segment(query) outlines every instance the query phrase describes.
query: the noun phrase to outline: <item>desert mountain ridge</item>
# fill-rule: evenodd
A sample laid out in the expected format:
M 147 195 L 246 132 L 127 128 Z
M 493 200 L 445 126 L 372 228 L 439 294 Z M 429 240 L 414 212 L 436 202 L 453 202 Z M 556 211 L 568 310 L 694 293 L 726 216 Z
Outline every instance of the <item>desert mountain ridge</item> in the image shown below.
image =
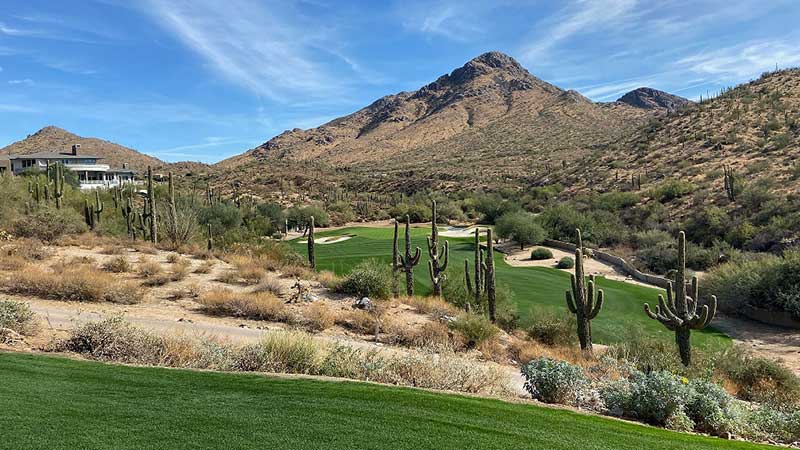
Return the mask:
M 623 95 L 617 101 L 636 107 L 645 109 L 664 110 L 669 112 L 673 112 L 691 103 L 688 99 L 659 90 L 647 87 L 640 87 Z

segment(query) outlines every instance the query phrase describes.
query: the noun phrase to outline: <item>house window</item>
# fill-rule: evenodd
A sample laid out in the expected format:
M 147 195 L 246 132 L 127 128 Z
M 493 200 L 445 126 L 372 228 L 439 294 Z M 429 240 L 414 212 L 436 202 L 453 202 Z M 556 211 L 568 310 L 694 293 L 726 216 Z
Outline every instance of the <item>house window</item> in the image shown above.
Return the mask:
M 35 162 L 35 160 L 29 159 L 25 159 L 21 162 L 23 170 L 24 169 L 29 168 L 34 166 Z

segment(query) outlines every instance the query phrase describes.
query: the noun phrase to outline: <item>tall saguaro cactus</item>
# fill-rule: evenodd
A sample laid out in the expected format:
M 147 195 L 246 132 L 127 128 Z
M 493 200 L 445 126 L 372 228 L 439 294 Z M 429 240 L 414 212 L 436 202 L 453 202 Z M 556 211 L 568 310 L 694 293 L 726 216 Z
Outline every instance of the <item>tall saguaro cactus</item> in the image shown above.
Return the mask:
M 496 320 L 496 297 L 495 276 L 495 272 L 493 254 L 493 242 L 492 229 L 488 227 L 486 231 L 487 243 L 487 249 L 484 267 L 485 272 L 484 275 L 485 290 L 487 297 L 490 321 L 494 323 Z
M 441 296 L 442 292 L 442 284 L 446 276 L 444 273 L 448 265 L 449 257 L 449 243 L 446 239 L 441 249 L 439 246 L 437 220 L 436 201 L 432 200 L 432 228 L 431 235 L 427 239 L 428 250 L 430 258 L 428 262 L 429 273 L 433 286 L 433 295 L 437 296 Z
M 738 190 L 737 179 L 734 169 L 727 165 L 723 167 L 724 175 L 724 187 L 726 194 L 728 198 L 731 202 L 735 201 Z
M 480 305 L 481 297 L 485 289 L 485 282 L 484 278 L 486 266 L 484 261 L 483 252 L 480 246 L 480 230 L 476 227 L 474 234 L 474 286 L 470 279 L 469 261 L 465 259 L 465 280 L 467 291 L 474 299 L 474 305 Z M 467 303 L 464 307 L 468 312 L 472 305 Z
M 168 174 L 168 188 L 169 221 L 170 233 L 173 240 L 176 239 L 179 233 L 178 230 L 178 226 L 177 211 L 175 199 L 175 192 L 173 178 L 173 173 L 170 171 Z
M 55 200 L 56 208 L 61 209 L 63 203 L 64 189 L 65 176 L 63 172 L 64 168 L 62 164 L 55 164 L 54 185 L 54 190 L 53 195 Z
M 577 332 L 581 349 L 585 352 L 592 353 L 592 346 L 591 321 L 597 316 L 603 306 L 604 294 L 602 290 L 596 290 L 596 283 L 594 275 L 590 276 L 587 283 L 585 275 L 583 261 L 583 252 L 580 243 L 575 251 L 575 273 L 571 275 L 571 290 L 566 290 L 566 301 L 569 311 L 577 317 Z M 579 243 L 581 242 L 580 231 L 576 229 Z
M 158 240 L 157 235 L 157 226 L 155 202 L 155 193 L 153 183 L 153 178 L 152 169 L 149 165 L 147 170 L 148 176 L 147 190 L 146 215 L 149 220 L 150 236 L 150 240 L 153 244 L 157 244 Z
M 644 308 L 645 312 L 651 319 L 658 320 L 668 329 L 675 332 L 675 336 L 682 363 L 688 367 L 691 362 L 691 345 L 690 338 L 692 329 L 703 329 L 712 321 L 716 313 L 717 301 L 716 296 L 711 295 L 709 305 L 704 305 L 698 310 L 698 304 L 699 290 L 697 276 L 691 278 L 691 295 L 687 295 L 687 284 L 685 279 L 686 253 L 686 243 L 685 233 L 681 231 L 678 238 L 678 266 L 674 284 L 669 282 L 666 290 L 667 294 L 666 301 L 663 295 L 659 294 L 658 299 L 659 304 L 655 307 L 655 312 L 651 311 L 649 304 L 645 303 Z
M 412 296 L 414 292 L 414 287 L 413 268 L 419 263 L 421 255 L 421 249 L 417 246 L 414 253 L 412 256 L 411 249 L 410 216 L 406 214 L 405 223 L 405 243 L 404 241 L 405 250 L 404 255 L 399 255 L 400 264 L 405 275 L 406 279 L 406 293 L 408 296 Z
M 308 238 L 307 242 L 308 252 L 308 258 L 309 264 L 312 270 L 315 269 L 315 242 L 314 238 L 315 228 L 315 219 L 311 215 L 308 227 Z
M 97 223 L 100 223 L 101 217 L 101 215 L 104 210 L 104 203 L 101 201 L 99 191 L 95 189 L 95 202 L 94 211 L 95 219 Z
M 398 273 L 400 269 L 400 259 L 398 242 L 399 234 L 398 230 L 399 224 L 396 219 L 394 222 L 393 244 L 392 263 L 392 282 L 393 296 L 398 298 L 399 294 L 399 290 Z

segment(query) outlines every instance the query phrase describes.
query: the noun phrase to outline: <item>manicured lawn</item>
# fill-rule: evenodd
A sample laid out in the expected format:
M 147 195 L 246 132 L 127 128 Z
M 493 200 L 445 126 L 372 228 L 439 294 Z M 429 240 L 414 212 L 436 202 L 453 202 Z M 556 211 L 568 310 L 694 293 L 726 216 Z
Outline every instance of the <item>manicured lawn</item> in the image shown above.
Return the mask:
M 0 449 L 174 449 L 346 449 L 552 449 L 613 450 L 665 449 L 753 449 L 769 447 L 676 433 L 557 409 L 356 383 L 272 378 L 263 376 L 118 366 L 46 356 L 0 353 Z
M 652 305 L 657 303 L 658 289 L 650 288 L 601 278 L 597 284 L 605 291 L 606 301 L 603 309 L 593 324 L 594 342 L 607 344 L 619 341 L 632 333 L 639 333 L 645 336 L 673 341 L 673 335 L 660 324 L 648 318 L 643 311 L 643 303 L 648 302 Z M 527 318 L 547 310 L 566 315 L 565 292 L 569 287 L 569 274 L 555 269 L 536 267 L 512 267 L 504 262 L 503 255 L 497 252 L 495 257 L 496 265 L 496 278 L 498 287 L 507 286 L 513 293 L 514 299 L 523 322 Z M 317 269 L 322 270 L 331 270 L 343 276 L 361 260 L 373 258 L 389 264 L 391 260 L 393 228 L 354 227 L 341 230 L 317 233 L 317 237 L 345 235 L 353 235 L 349 240 L 316 246 Z M 473 238 L 445 238 L 440 236 L 440 241 L 446 239 L 450 241 L 451 250 L 448 277 L 463 283 L 464 260 L 469 259 L 471 268 L 474 256 Z M 426 239 L 430 232 L 429 227 L 412 227 L 412 246 L 418 246 L 423 250 L 420 264 L 415 267 L 415 284 L 420 295 L 430 293 L 430 280 L 427 267 L 428 257 Z M 693 342 L 699 346 L 728 345 L 730 341 L 726 336 L 711 329 L 693 332 Z M 301 253 L 306 254 L 305 238 L 293 243 Z M 403 248 L 403 228 L 400 229 L 400 247 Z

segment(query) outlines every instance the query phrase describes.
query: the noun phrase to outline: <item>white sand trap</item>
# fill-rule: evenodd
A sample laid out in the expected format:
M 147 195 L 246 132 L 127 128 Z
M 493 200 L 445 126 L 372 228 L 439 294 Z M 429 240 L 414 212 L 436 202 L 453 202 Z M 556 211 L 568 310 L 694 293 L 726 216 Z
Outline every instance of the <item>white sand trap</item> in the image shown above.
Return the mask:
M 466 228 L 460 227 L 447 227 L 442 231 L 438 232 L 440 236 L 449 237 L 473 237 L 475 229 L 479 229 L 482 234 L 485 231 L 486 227 L 471 226 Z
M 331 236 L 319 238 L 316 238 L 315 241 L 316 244 L 329 244 L 341 242 L 345 241 L 352 238 L 352 235 L 340 235 L 338 236 Z

